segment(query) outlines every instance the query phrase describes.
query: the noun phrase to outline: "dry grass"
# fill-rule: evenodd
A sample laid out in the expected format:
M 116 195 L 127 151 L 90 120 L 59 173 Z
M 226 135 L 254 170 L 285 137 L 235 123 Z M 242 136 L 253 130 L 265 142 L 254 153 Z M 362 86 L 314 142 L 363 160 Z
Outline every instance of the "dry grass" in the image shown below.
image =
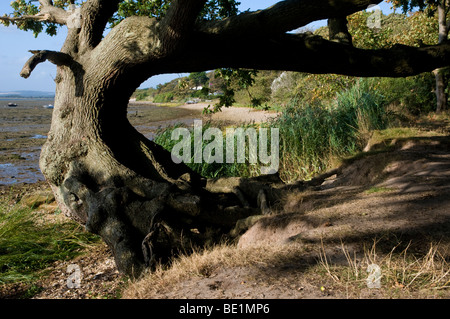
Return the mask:
M 362 253 L 356 253 L 341 243 L 340 253 L 333 252 L 333 258 L 326 255 L 330 248 L 322 243 L 310 249 L 298 244 L 253 246 L 243 250 L 230 245 L 223 245 L 186 255 L 174 260 L 169 267 L 159 267 L 156 271 L 147 274 L 141 279 L 127 286 L 121 297 L 128 299 L 181 298 L 186 295 L 186 287 L 190 287 L 188 293 L 193 289 L 201 290 L 204 286 L 204 281 L 213 280 L 220 277 L 219 273 L 235 272 L 238 278 L 239 269 L 245 269 L 248 278 L 253 279 L 254 290 L 249 290 L 248 298 L 258 298 L 262 291 L 275 288 L 279 291 L 281 298 L 297 293 L 297 298 L 448 298 L 450 287 L 450 269 L 445 248 L 439 244 L 432 244 L 423 255 L 410 252 L 410 245 L 401 250 L 396 246 L 387 254 L 378 253 L 377 240 L 371 245 L 364 248 Z M 285 292 L 292 290 L 292 285 L 304 291 Z M 307 267 L 301 269 L 300 265 L 306 261 Z
M 290 194 L 284 207 L 285 216 L 274 216 L 262 226 L 246 233 L 246 242 L 252 244 L 259 240 L 260 246 L 250 246 L 244 249 L 229 245 L 221 245 L 175 259 L 169 267 L 161 267 L 128 287 L 122 295 L 126 298 L 178 298 L 188 296 L 208 298 L 248 297 L 259 298 L 301 298 L 450 298 L 450 245 L 448 241 L 448 189 L 446 185 L 448 170 L 441 170 L 438 175 L 429 174 L 435 162 L 416 161 L 430 152 L 446 152 L 447 140 L 420 138 L 412 138 L 413 142 L 403 158 L 392 148 L 381 153 L 365 154 L 361 161 L 354 159 L 354 165 L 343 171 L 336 181 L 341 183 L 335 189 L 313 190 Z M 415 135 L 415 131 L 392 130 L 378 132 L 390 141 L 381 145 L 391 145 L 392 140 L 408 140 L 408 134 Z M 391 163 L 402 163 L 390 170 L 388 175 L 379 176 Z M 239 281 L 246 282 L 245 290 L 249 295 L 239 294 Z M 404 184 L 424 187 L 401 191 L 399 187 Z M 410 176 L 423 176 L 425 171 L 428 178 L 420 181 Z M 447 157 L 443 156 L 438 164 L 447 166 Z M 384 184 L 385 180 L 394 180 L 395 183 Z M 339 243 L 340 237 L 348 243 Z M 291 244 L 275 244 L 285 242 L 290 240 Z M 433 145 L 437 140 L 441 144 Z
M 292 286 L 305 287 L 310 284 L 310 288 L 302 291 L 303 295 L 296 291 L 299 298 L 424 298 L 448 298 L 450 289 L 450 271 L 447 248 L 439 244 L 431 244 L 428 250 L 420 254 L 410 251 L 410 244 L 400 250 L 400 244 L 393 247 L 389 253 L 381 253 L 377 247 L 379 240 L 374 240 L 373 244 L 366 246 L 358 253 L 341 242 L 340 253 L 336 253 L 337 246 L 332 247 L 322 244 L 307 247 L 296 243 L 285 245 L 261 245 L 242 249 L 225 244 L 174 259 L 169 267 L 160 266 L 156 271 L 147 274 L 140 280 L 130 284 L 123 293 L 123 299 L 179 298 L 186 295 L 186 288 L 202 290 L 200 282 L 219 278 L 221 273 L 234 272 L 238 278 L 239 269 L 244 269 L 248 279 L 248 274 L 259 288 L 249 292 L 249 298 L 259 298 L 261 291 L 275 287 L 280 293 L 280 298 L 291 295 Z M 332 258 L 326 253 L 333 251 Z M 237 280 L 244 280 L 242 276 Z
M 343 288 L 349 294 L 349 286 L 353 289 L 349 297 L 361 297 L 363 288 L 375 288 L 379 294 L 381 298 L 392 297 L 424 297 L 439 297 L 439 292 L 447 293 L 450 289 L 450 267 L 445 247 L 438 244 L 430 244 L 428 251 L 421 255 L 409 251 L 411 243 L 401 251 L 397 251 L 399 246 L 393 247 L 390 253 L 382 255 L 377 252 L 377 240 L 370 248 L 365 248 L 363 258 L 358 258 L 355 253 L 353 256 L 343 243 L 341 248 L 346 260 L 346 265 L 332 263 L 327 255 L 325 248 L 322 244 L 319 264 L 323 272 L 333 280 L 336 289 Z
M 264 267 L 277 268 L 303 255 L 305 251 L 305 247 L 298 244 L 286 245 L 259 245 L 241 249 L 228 244 L 223 244 L 212 248 L 203 250 L 198 250 L 189 255 L 184 255 L 174 259 L 168 267 L 160 266 L 153 272 L 146 274 L 139 280 L 129 285 L 123 294 L 123 298 L 128 299 L 159 298 L 160 293 L 168 289 L 177 289 L 173 288 L 182 281 L 194 278 L 206 278 L 210 277 L 212 273 L 226 268 L 247 267 L 245 268 L 260 267 Z

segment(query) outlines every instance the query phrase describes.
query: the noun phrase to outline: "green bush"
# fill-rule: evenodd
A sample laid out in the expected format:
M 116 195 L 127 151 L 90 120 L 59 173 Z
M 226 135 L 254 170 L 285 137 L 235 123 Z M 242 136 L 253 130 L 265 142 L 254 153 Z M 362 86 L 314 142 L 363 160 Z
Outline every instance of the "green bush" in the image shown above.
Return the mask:
M 135 97 L 137 101 L 141 101 L 148 100 L 154 95 L 156 89 L 150 88 L 146 89 L 139 89 L 134 93 L 134 97 Z
M 201 98 L 205 99 L 208 98 L 209 94 L 210 93 L 208 88 L 206 87 L 204 87 L 200 90 L 198 90 L 191 94 L 191 97 L 196 98 Z
M 387 102 L 391 104 L 393 103 L 399 105 L 407 112 L 413 115 L 425 114 L 434 111 L 436 107 L 436 97 L 434 93 L 435 79 L 431 73 L 425 73 L 420 75 L 406 78 L 382 78 L 378 79 L 378 91 L 383 93 Z
M 167 103 L 172 101 L 174 97 L 174 94 L 171 92 L 167 92 L 165 93 L 157 94 L 154 98 L 154 103 Z
M 287 181 L 309 178 L 328 169 L 334 158 L 346 156 L 359 151 L 365 146 L 371 131 L 385 128 L 388 124 L 388 117 L 385 110 L 386 99 L 375 90 L 376 81 L 372 79 L 358 80 L 349 90 L 341 92 L 333 102 L 320 105 L 312 105 L 308 104 L 300 105 L 298 101 L 293 101 L 284 111 L 281 116 L 269 123 L 263 124 L 269 128 L 278 128 L 280 139 L 280 176 Z M 247 163 L 242 164 L 212 163 L 187 164 L 195 171 L 205 177 L 212 178 L 228 176 L 239 176 L 246 177 L 258 175 L 260 165 Z M 154 141 L 171 151 L 178 142 L 171 139 L 172 130 L 181 126 L 177 126 L 161 130 Z M 192 158 L 194 153 L 193 144 L 193 134 L 191 134 Z M 203 127 L 203 132 L 212 126 L 206 123 Z M 257 126 L 248 124 L 244 129 Z M 211 142 L 204 141 L 203 148 Z M 226 148 L 224 144 L 224 154 Z

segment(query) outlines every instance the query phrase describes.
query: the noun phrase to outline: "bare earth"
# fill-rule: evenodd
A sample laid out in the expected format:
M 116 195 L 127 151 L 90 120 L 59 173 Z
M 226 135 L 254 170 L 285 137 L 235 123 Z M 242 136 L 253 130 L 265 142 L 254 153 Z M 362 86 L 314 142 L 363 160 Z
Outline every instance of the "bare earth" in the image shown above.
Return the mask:
M 439 246 L 439 255 L 448 262 L 450 258 L 450 138 L 449 123 L 432 123 L 434 132 L 415 138 L 399 139 L 386 142 L 391 148 L 372 145 L 366 155 L 345 164 L 335 171 L 325 176 L 319 184 L 300 183 L 293 186 L 282 205 L 272 208 L 272 214 L 262 218 L 242 236 L 235 248 L 229 248 L 237 255 L 257 254 L 253 261 L 243 265 L 218 262 L 209 265 L 204 272 L 188 274 L 180 279 L 164 285 L 143 280 L 132 284 L 116 271 L 110 251 L 102 243 L 74 261 L 56 263 L 48 276 L 37 284 L 43 290 L 33 298 L 40 299 L 52 298 L 73 299 L 116 297 L 120 295 L 126 298 L 247 298 L 251 299 L 330 298 L 450 298 L 449 284 L 424 291 L 405 289 L 405 284 L 401 282 L 393 289 L 383 281 L 380 289 L 365 288 L 365 281 L 357 283 L 352 282 L 344 288 L 341 282 L 324 271 L 317 271 L 321 255 L 325 254 L 330 263 L 340 265 L 349 263 L 344 251 L 355 258 L 355 262 L 361 261 L 373 242 L 377 242 L 376 251 L 373 255 L 373 261 L 382 263 L 395 247 L 399 251 L 407 248 L 418 256 L 424 256 L 432 244 Z M 212 115 L 211 120 L 232 121 L 263 121 L 276 114 L 231 107 L 220 114 Z M 79 265 L 83 275 L 80 289 L 67 288 L 67 266 L 72 263 Z M 178 107 L 192 113 L 183 113 L 183 120 L 202 118 L 201 111 L 206 105 L 197 104 Z M 0 295 L 13 297 L 26 287 L 19 285 L 0 291 Z M 145 125 L 145 118 L 139 118 L 139 114 L 144 112 L 140 106 L 136 106 L 138 111 L 135 125 Z M 45 183 L 24 186 L 32 193 L 34 187 L 46 188 Z M 51 214 L 56 207 L 42 207 L 42 214 Z M 0 154 L 13 154 L 12 147 Z

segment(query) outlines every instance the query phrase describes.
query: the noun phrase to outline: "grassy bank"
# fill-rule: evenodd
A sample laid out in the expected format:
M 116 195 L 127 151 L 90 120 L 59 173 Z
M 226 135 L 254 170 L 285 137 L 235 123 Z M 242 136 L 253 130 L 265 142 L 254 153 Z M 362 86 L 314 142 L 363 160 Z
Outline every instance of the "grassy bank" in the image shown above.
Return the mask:
M 341 92 L 332 103 L 321 105 L 299 105 L 295 103 L 287 109 L 272 125 L 280 128 L 280 176 L 287 181 L 294 181 L 298 179 L 308 179 L 331 168 L 337 159 L 354 154 L 362 150 L 369 139 L 372 131 L 386 128 L 389 122 L 388 114 L 385 109 L 386 101 L 372 86 L 368 80 L 361 80 L 348 90 Z
M 288 182 L 300 179 L 307 179 L 332 167 L 337 159 L 354 154 L 362 150 L 369 139 L 372 131 L 387 128 L 389 121 L 389 115 L 386 111 L 387 100 L 373 88 L 373 83 L 367 80 L 361 80 L 349 89 L 338 94 L 335 100 L 318 105 L 305 104 L 294 99 L 278 118 L 261 126 L 270 129 L 279 129 L 279 173 L 282 179 Z M 259 174 L 262 163 L 253 164 L 249 163 L 248 141 L 246 147 L 246 163 L 223 164 L 219 163 L 200 163 L 194 164 L 194 135 L 191 128 L 191 158 L 189 166 L 194 170 L 204 176 L 210 178 L 232 176 L 251 177 Z M 172 139 L 172 131 L 180 126 L 163 129 L 154 141 L 171 151 L 178 142 Z M 257 125 L 247 125 L 240 127 L 245 130 L 253 128 L 259 132 Z M 223 149 L 225 153 L 223 158 L 227 158 L 225 140 L 224 138 Z M 211 141 L 203 141 L 203 151 Z M 203 127 L 203 133 L 213 125 L 209 124 Z M 233 158 L 237 158 L 237 149 L 234 149 Z M 260 137 L 259 135 L 255 142 L 259 143 Z M 267 145 L 270 150 L 271 145 Z
M 78 224 L 58 217 L 58 211 L 50 213 L 32 207 L 28 207 L 20 203 L 11 205 L 6 197 L 1 199 L 0 206 L 0 286 L 7 284 L 22 283 L 32 283 L 47 274 L 47 269 L 56 261 L 69 260 L 83 253 L 89 247 L 99 241 L 98 237 L 88 233 Z

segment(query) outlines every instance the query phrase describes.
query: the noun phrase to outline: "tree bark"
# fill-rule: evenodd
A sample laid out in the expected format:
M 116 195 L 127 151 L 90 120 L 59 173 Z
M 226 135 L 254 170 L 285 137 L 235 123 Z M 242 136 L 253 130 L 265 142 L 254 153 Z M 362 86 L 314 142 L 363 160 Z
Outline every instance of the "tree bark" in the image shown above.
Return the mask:
M 447 108 L 447 95 L 445 91 L 446 89 L 447 83 L 444 76 L 443 71 L 445 70 L 441 69 L 439 69 L 435 71 L 435 75 L 436 85 L 435 91 L 437 102 L 436 113 L 440 113 L 446 110 Z
M 445 91 L 447 84 L 443 73 L 444 69 L 438 69 L 434 71 L 436 83 L 435 93 L 436 93 L 437 104 L 436 113 L 440 113 L 447 109 L 447 95 Z M 447 23 L 448 0 L 441 0 L 438 5 L 439 41 L 440 44 L 448 40 L 449 27 Z
M 348 22 L 346 17 L 340 17 L 342 18 L 337 18 L 329 19 L 328 22 L 329 34 L 329 38 L 332 42 L 333 41 L 339 42 L 345 44 L 352 45 L 352 37 L 348 30 Z

